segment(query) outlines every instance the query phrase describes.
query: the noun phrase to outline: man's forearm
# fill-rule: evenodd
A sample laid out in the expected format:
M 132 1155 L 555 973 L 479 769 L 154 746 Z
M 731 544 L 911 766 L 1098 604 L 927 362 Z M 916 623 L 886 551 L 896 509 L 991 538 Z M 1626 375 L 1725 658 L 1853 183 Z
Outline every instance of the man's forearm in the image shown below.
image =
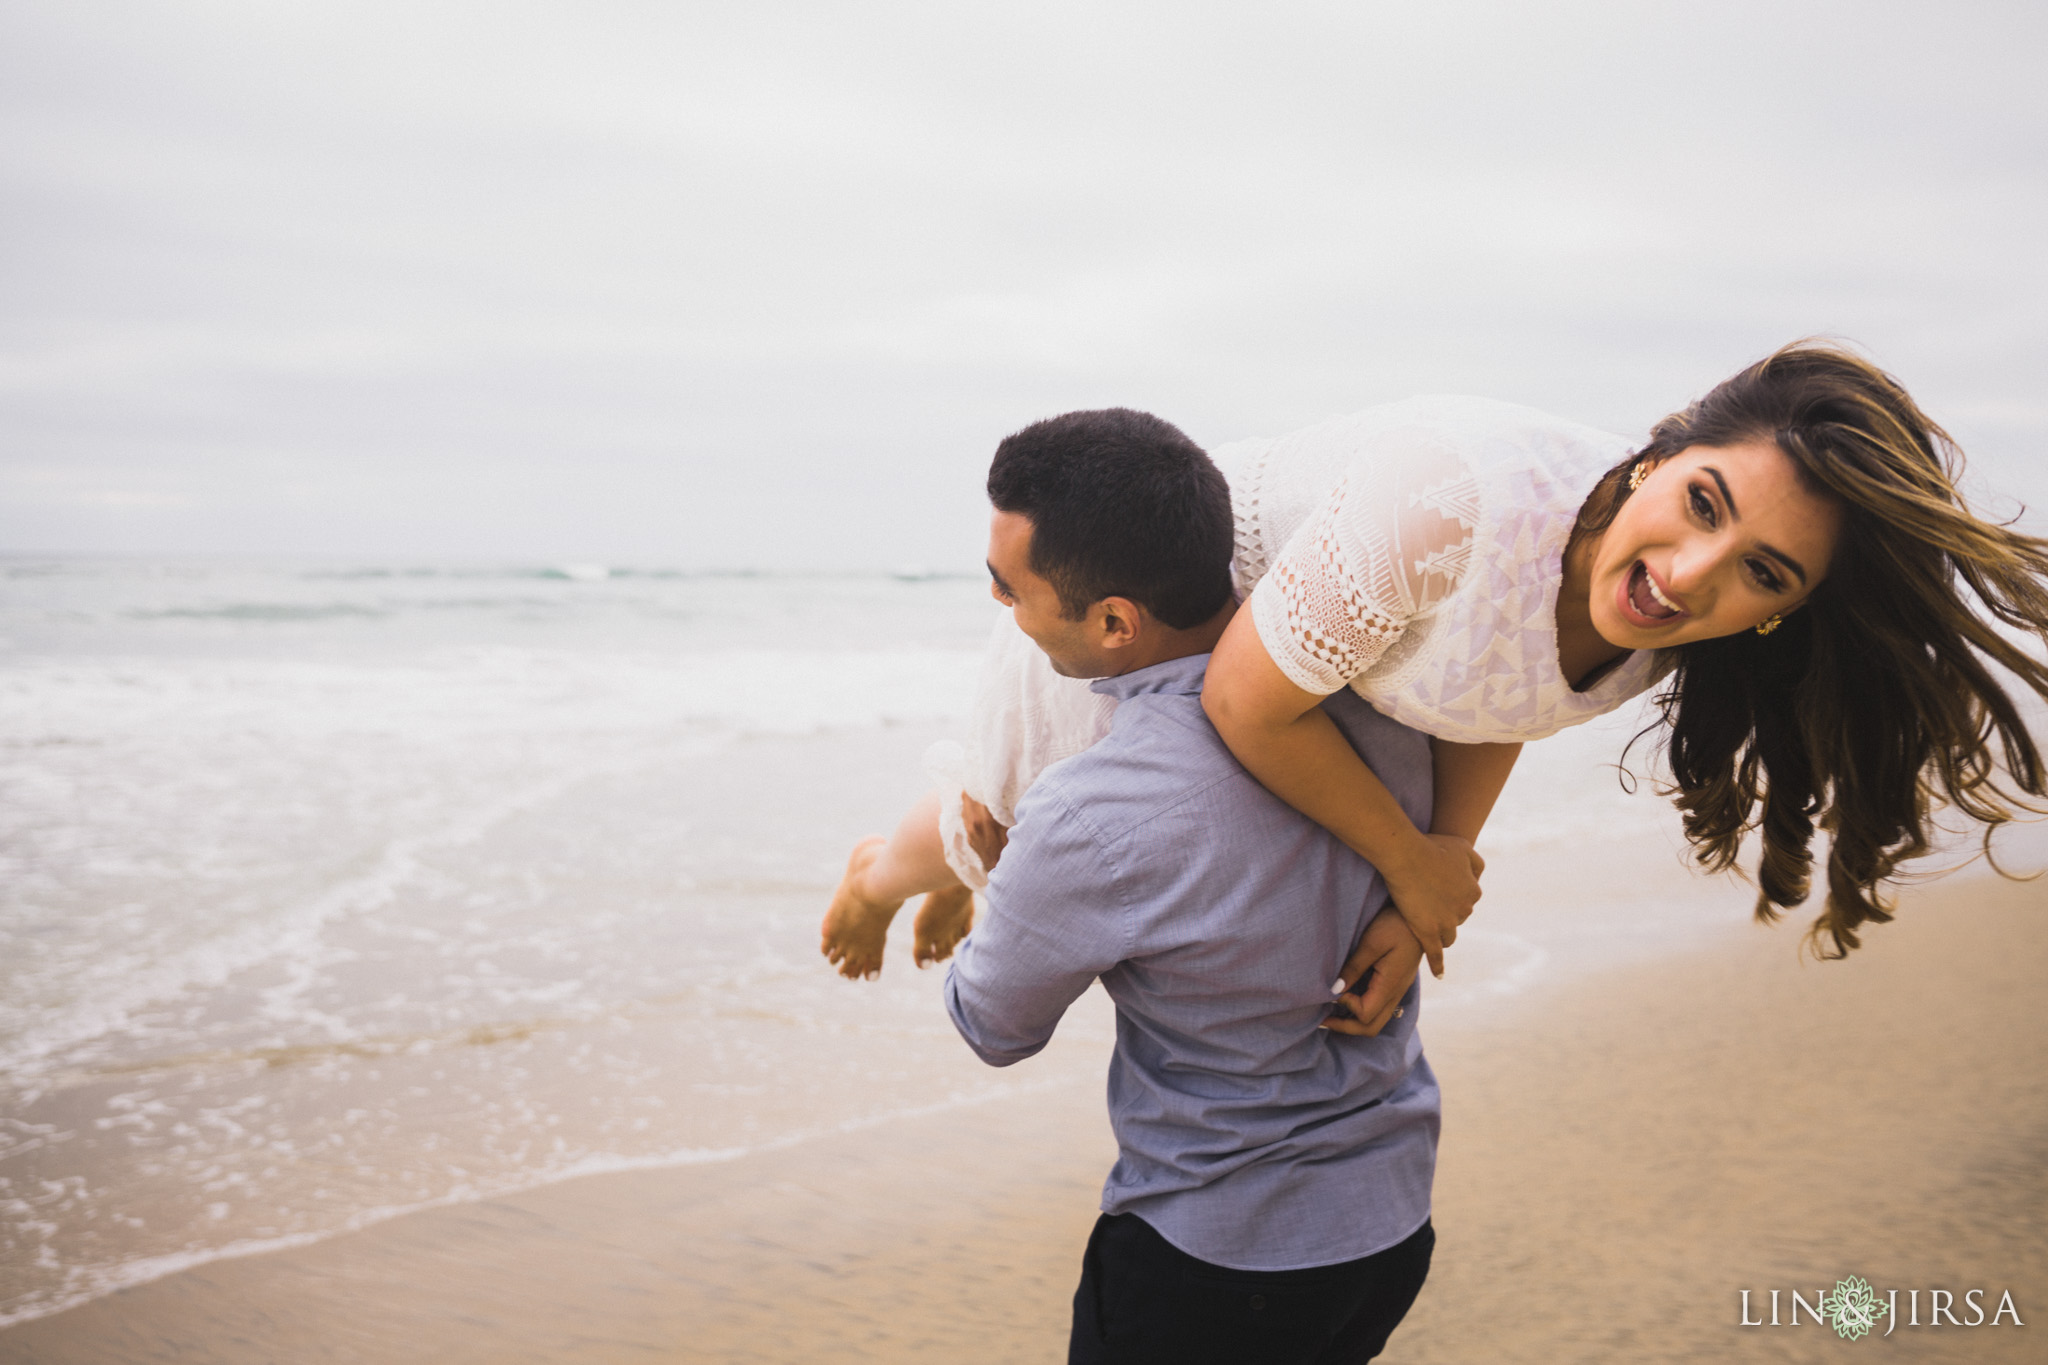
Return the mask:
M 1121 911 L 1114 872 L 1090 833 L 1048 783 L 1039 784 L 1020 811 L 1015 833 L 988 885 L 986 910 L 959 949 L 944 986 L 948 1012 L 963 1038 L 983 1061 L 996 1066 L 1010 1065 L 1043 1050 L 1068 1006 L 1122 957 Z
M 1080 894 L 1020 902 L 1001 874 L 990 886 L 990 904 L 974 932 L 963 942 L 947 976 L 944 992 L 948 1012 L 961 1036 L 983 1061 L 996 1066 L 1010 1065 L 1043 1050 L 1068 1008 L 1116 958 L 1112 950 L 1090 950 L 1105 917 Z
M 1001 1017 L 1002 1012 L 987 1009 L 987 1002 L 976 1000 L 971 988 L 963 992 L 956 966 L 948 974 L 944 991 L 946 1009 L 956 1029 L 973 1052 L 986 1064 L 999 1067 L 1011 1065 L 1040 1052 L 1049 1041 L 1058 1019 L 1055 1014 L 1050 1026 L 1041 1029 L 1019 1029 L 1014 1022 Z

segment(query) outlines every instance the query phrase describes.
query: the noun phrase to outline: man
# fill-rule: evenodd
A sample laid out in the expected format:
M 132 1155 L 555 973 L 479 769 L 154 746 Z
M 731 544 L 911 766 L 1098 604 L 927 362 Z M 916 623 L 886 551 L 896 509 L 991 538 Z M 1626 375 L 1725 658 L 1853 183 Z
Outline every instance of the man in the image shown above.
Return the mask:
M 1067 1006 L 1099 977 L 1118 1008 L 1118 1039 L 1108 1079 L 1111 1118 L 1120 1146 L 1076 1295 L 1070 1362 L 1261 1363 L 1365 1361 L 1378 1353 L 1426 1278 L 1433 1235 L 1427 1219 L 1438 1121 L 1438 1091 L 1415 1032 L 1417 947 L 1368 863 L 1264 790 L 1233 759 L 1204 716 L 1199 696 L 1207 655 L 1232 615 L 1230 498 L 1222 477 L 1194 443 L 1158 418 L 1121 410 L 1065 414 L 1004 440 L 990 471 L 992 589 L 1058 669 L 1119 700 L 1110 734 L 1088 751 L 1045 770 L 1029 791 L 987 888 L 988 914 L 962 946 L 946 983 L 948 1010 L 965 1040 L 990 1065 L 1009 1065 L 1042 1049 Z M 1329 714 L 1419 825 L 1429 819 L 1431 762 L 1428 741 L 1342 692 L 1326 703 Z M 1343 999 L 1357 1018 L 1332 1018 L 1331 977 L 1352 978 L 1374 963 L 1372 989 Z

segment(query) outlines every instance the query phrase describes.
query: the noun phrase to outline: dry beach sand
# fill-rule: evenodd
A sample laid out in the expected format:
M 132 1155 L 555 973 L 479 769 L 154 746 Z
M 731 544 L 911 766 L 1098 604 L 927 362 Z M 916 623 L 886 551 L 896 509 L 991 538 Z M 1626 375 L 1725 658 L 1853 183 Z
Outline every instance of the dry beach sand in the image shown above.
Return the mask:
M 1537 989 L 1492 1016 L 1424 1024 L 1446 1095 L 1434 1276 L 1384 1359 L 1395 1362 L 2041 1360 L 2048 1275 L 2048 887 L 1972 876 L 1928 885 L 1846 965 L 1801 961 L 1794 927 L 1743 932 L 1685 956 Z M 1063 1358 L 1068 1300 L 1101 1177 L 1112 1154 L 1097 1080 L 1058 1079 L 1032 1092 L 823 1137 L 728 1163 L 595 1176 L 482 1203 L 427 1210 L 303 1248 L 205 1265 L 0 1332 L 5 1362 L 1054 1361 Z M 1825 1327 L 1740 1327 L 1739 1290 L 1820 1290 L 1853 1273 L 1883 1288 L 2010 1291 L 2026 1326 L 1899 1328 L 1889 1337 L 1843 1342 Z

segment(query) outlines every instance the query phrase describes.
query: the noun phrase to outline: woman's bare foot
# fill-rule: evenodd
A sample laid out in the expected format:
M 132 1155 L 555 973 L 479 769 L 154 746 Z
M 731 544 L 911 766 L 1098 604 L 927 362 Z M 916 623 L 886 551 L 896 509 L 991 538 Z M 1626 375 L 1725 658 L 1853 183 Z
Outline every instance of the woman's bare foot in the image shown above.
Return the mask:
M 926 894 L 914 921 L 914 960 L 920 968 L 945 960 L 971 928 L 974 914 L 973 893 L 963 885 Z
M 877 836 L 862 841 L 852 852 L 842 881 L 836 890 L 821 925 L 821 951 L 846 979 L 869 978 L 880 974 L 887 932 L 902 902 L 872 900 L 865 892 L 866 873 L 888 842 Z

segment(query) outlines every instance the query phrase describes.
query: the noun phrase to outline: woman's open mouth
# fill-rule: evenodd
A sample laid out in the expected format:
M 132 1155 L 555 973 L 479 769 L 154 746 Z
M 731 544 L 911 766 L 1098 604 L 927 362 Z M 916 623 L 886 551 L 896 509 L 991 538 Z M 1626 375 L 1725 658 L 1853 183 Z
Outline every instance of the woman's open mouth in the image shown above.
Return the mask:
M 1664 595 L 1650 574 L 1645 563 L 1638 560 L 1625 583 L 1621 596 L 1627 615 L 1637 619 L 1638 624 L 1651 627 L 1665 625 L 1688 614 Z

